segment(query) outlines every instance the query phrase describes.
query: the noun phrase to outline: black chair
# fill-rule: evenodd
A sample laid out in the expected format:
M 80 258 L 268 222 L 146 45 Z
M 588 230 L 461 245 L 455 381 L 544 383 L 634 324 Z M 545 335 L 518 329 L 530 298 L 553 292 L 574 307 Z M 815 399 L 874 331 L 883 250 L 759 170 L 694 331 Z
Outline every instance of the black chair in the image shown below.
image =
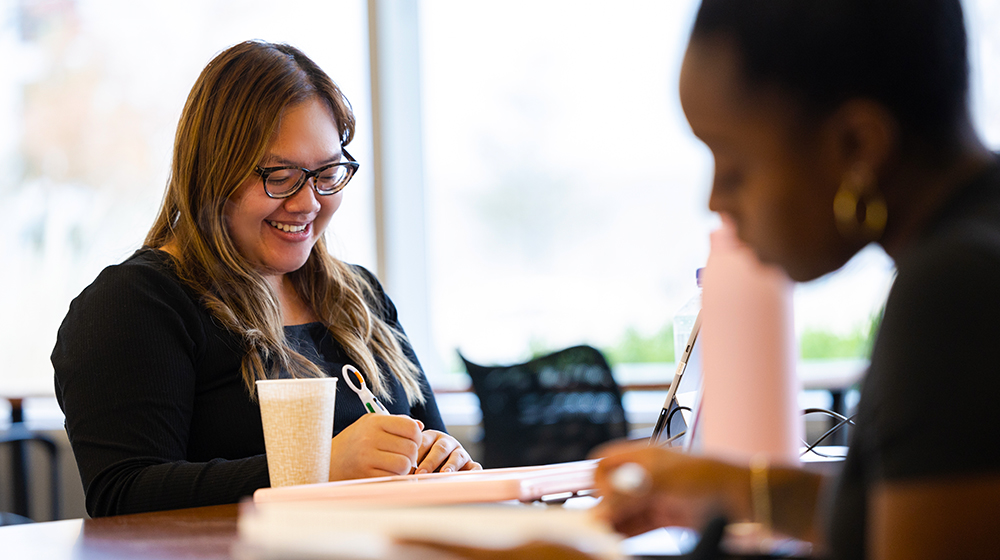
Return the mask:
M 52 520 L 59 519 L 59 452 L 57 444 L 50 438 L 40 433 L 28 429 L 23 421 L 20 399 L 10 399 L 12 404 L 11 417 L 12 422 L 9 428 L 0 432 L 0 444 L 9 447 L 9 471 L 11 478 L 13 505 L 13 513 L 0 513 L 0 525 L 16 524 L 31 521 L 33 516 L 37 520 L 39 512 L 29 512 L 30 474 L 38 470 L 28 468 L 29 443 L 38 445 L 47 455 L 49 465 L 51 505 L 50 514 Z
M 482 465 L 489 468 L 535 465 L 583 460 L 595 446 L 610 440 L 627 437 L 628 429 L 620 391 L 607 362 L 599 350 L 582 344 L 519 364 L 496 366 L 485 366 L 472 363 L 459 353 L 470 376 L 482 410 L 483 436 Z

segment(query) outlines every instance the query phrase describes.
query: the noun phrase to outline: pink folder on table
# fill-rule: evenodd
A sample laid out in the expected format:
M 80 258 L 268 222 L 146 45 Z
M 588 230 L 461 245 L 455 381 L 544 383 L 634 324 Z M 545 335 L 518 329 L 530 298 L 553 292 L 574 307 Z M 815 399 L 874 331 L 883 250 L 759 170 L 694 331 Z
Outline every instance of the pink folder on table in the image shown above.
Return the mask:
M 585 491 L 593 488 L 596 460 L 583 461 L 537 466 L 491 469 L 450 473 L 392 476 L 273 488 L 260 488 L 254 494 L 253 499 L 255 503 L 320 500 L 331 501 L 363 501 L 369 504 L 406 505 L 436 505 L 517 500 L 532 501 L 550 495 Z

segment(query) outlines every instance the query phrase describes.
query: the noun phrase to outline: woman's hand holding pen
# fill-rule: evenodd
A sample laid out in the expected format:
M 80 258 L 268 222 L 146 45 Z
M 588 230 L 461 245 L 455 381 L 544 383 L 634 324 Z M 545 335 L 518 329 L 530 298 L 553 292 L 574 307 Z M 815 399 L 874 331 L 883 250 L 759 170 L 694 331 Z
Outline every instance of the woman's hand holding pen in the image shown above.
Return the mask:
M 405 415 L 392 416 L 366 386 L 365 380 L 358 369 L 346 363 L 342 370 L 342 378 L 358 396 L 369 412 L 334 438 L 331 447 L 330 480 L 378 476 L 433 472 L 451 472 L 461 470 L 478 470 L 482 468 L 478 463 L 474 462 L 458 441 L 450 435 L 434 430 L 423 430 L 424 424 Z M 343 455 L 337 451 L 347 451 Z
M 482 470 L 482 465 L 472 460 L 469 454 L 455 438 L 442 432 L 434 430 L 424 430 L 421 435 L 421 440 L 418 451 L 418 462 L 415 474 L 420 474 L 437 471 L 442 472 L 451 472 L 463 470 Z
M 331 446 L 330 480 L 339 480 L 370 477 L 409 474 L 418 463 L 418 452 L 424 439 L 422 434 L 423 424 L 419 421 L 404 415 L 365 414 L 332 439 Z
M 468 453 L 453 436 L 434 430 L 423 430 L 423 423 L 405 415 L 365 414 L 331 440 L 330 481 L 371 477 L 409 474 L 414 471 L 421 472 L 472 470 L 483 469 L 480 464 L 472 460 Z

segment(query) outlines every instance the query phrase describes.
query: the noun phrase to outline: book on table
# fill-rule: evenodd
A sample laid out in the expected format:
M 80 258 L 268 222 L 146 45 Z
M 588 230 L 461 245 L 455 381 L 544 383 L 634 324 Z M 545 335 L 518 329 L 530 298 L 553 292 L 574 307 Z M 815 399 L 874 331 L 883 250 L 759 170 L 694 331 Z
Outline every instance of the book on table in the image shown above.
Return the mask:
M 390 476 L 274 488 L 260 488 L 253 494 L 254 503 L 298 501 L 358 501 L 370 504 L 407 506 L 497 502 L 514 500 L 528 502 L 541 499 L 546 496 L 575 494 L 593 489 L 596 459 L 547 465 L 412 475 Z

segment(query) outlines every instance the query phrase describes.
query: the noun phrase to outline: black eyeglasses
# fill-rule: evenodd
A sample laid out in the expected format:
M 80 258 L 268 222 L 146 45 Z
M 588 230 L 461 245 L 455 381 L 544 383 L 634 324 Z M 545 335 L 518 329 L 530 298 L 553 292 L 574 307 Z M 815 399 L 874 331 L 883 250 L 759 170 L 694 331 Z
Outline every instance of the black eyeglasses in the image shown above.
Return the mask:
M 283 166 L 263 168 L 259 166 L 255 167 L 255 172 L 261 176 L 266 194 L 271 198 L 278 199 L 288 198 L 296 194 L 310 178 L 314 178 L 313 187 L 318 195 L 331 195 L 341 191 L 348 183 L 359 166 L 358 162 L 345 150 L 341 151 L 348 160 L 323 166 L 314 170 L 293 166 Z

